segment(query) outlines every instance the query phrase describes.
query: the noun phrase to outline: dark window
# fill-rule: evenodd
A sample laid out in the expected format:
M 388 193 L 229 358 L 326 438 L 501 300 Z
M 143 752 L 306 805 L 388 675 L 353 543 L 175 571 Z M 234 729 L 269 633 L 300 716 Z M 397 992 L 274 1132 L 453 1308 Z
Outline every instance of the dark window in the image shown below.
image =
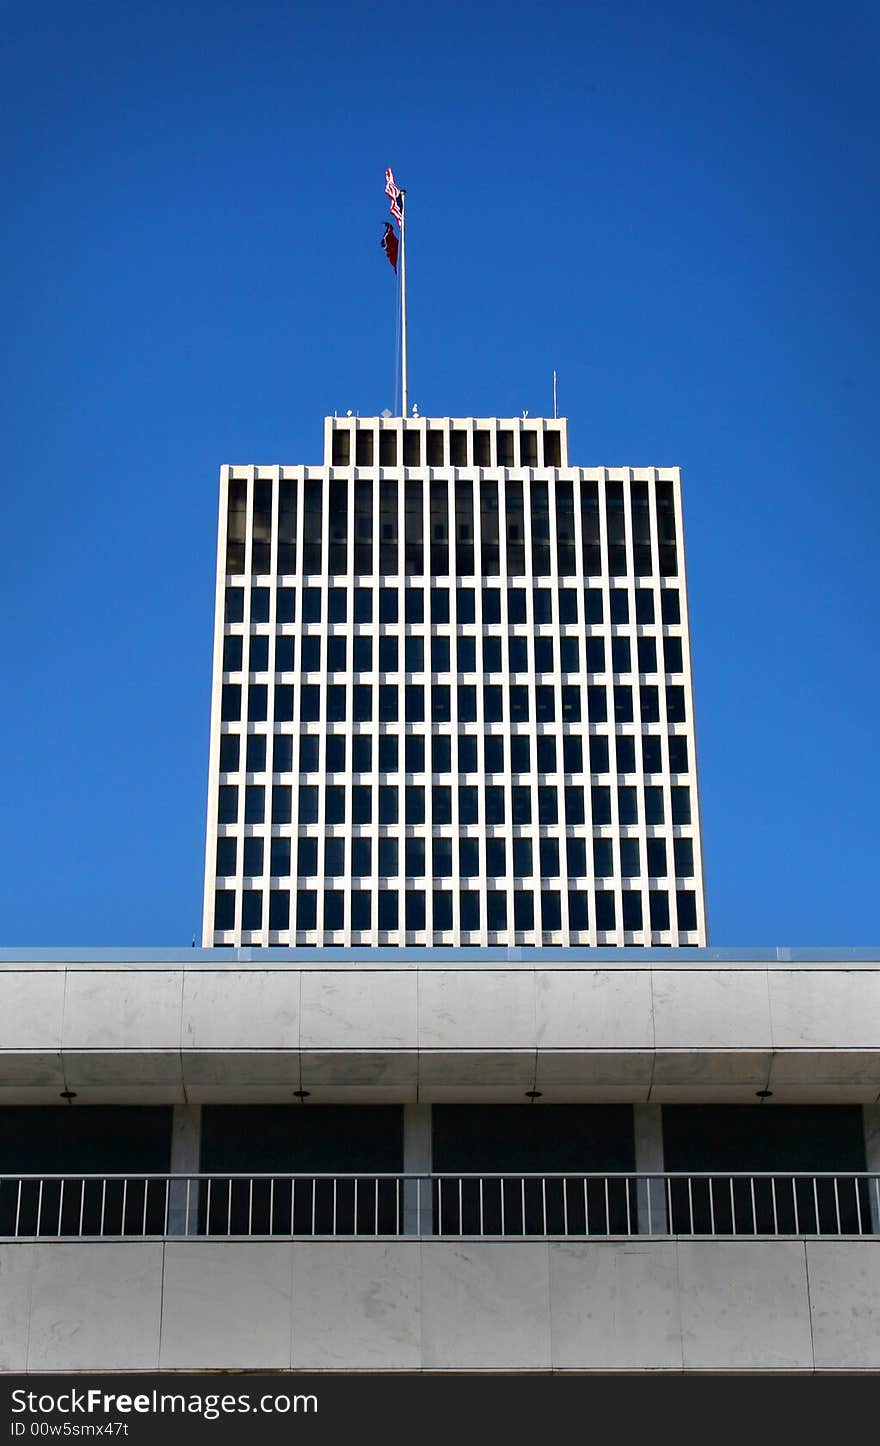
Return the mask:
M 672 482 L 657 482 L 656 500 L 657 506 L 658 547 L 661 577 L 674 576 L 677 571 L 676 538 L 674 506 L 674 491 Z
M 499 498 L 497 482 L 481 481 L 480 486 L 481 550 L 481 571 L 483 576 L 497 576 L 500 568 Z
M 678 928 L 683 931 L 692 931 L 697 929 L 696 896 L 693 892 L 678 891 L 677 896 Z
M 296 927 L 300 930 L 315 930 L 317 921 L 317 893 L 309 890 L 298 890 L 297 895 L 297 912 Z
M 451 788 L 446 785 L 434 785 L 432 789 L 432 819 L 435 824 L 446 824 L 451 823 Z
M 591 624 L 601 624 L 603 620 L 603 596 L 600 589 L 586 589 L 585 596 L 586 623 Z
M 301 786 L 299 792 L 299 822 L 304 824 L 317 822 L 318 814 L 318 789 L 314 786 Z
M 514 462 L 513 432 L 508 430 L 499 430 L 496 437 L 497 455 L 497 466 L 513 467 Z
M 565 791 L 565 811 L 566 823 L 570 825 L 584 824 L 585 819 L 585 808 L 584 789 L 578 786 L 566 786 Z
M 326 877 L 337 878 L 343 876 L 345 872 L 344 857 L 344 838 L 326 838 L 324 850 L 324 872 Z
M 407 684 L 405 688 L 405 722 L 423 722 L 425 717 L 424 688 L 420 685 Z
M 319 588 L 309 587 L 303 589 L 302 600 L 302 623 L 319 623 L 321 619 L 321 592 Z
M 514 894 L 514 924 L 515 930 L 522 931 L 534 929 L 534 895 L 530 892 L 516 890 Z
M 379 592 L 379 622 L 385 624 L 398 623 L 398 592 L 396 588 L 381 588 Z
M 475 620 L 475 588 L 461 587 L 456 589 L 455 595 L 456 611 L 456 619 L 458 624 L 473 624 Z
M 548 637 L 536 637 L 534 641 L 535 655 L 535 673 L 554 672 L 553 647 L 553 639 Z
M 332 452 L 331 459 L 332 465 L 346 466 L 350 464 L 351 450 L 351 428 L 334 429 L 332 436 Z
M 467 466 L 467 433 L 461 429 L 451 429 L 450 434 L 450 465 L 455 466 Z
M 609 772 L 609 741 L 607 735 L 591 735 L 589 739 L 589 750 L 590 772 L 600 774 Z
M 635 594 L 636 616 L 636 622 L 640 624 L 653 624 L 655 617 L 653 592 L 646 588 L 636 590 Z
M 365 785 L 355 785 L 352 789 L 352 823 L 361 825 L 370 823 L 372 818 L 372 791 L 370 787 Z M 365 842 L 361 840 L 357 842 Z
M 588 698 L 588 719 L 592 723 L 606 722 L 608 717 L 607 708 L 607 693 L 605 688 L 601 686 L 589 686 L 587 690 Z
M 353 930 L 367 930 L 371 927 L 372 907 L 371 894 L 367 891 L 357 890 L 352 892 L 350 896 L 351 904 L 351 926 Z
M 624 637 L 615 637 L 611 638 L 612 668 L 613 672 L 631 672 L 631 652 L 629 639 Z
M 661 931 L 668 930 L 670 926 L 669 897 L 666 892 L 652 890 L 649 894 L 649 907 L 650 927 L 652 931 Z
M 275 670 L 279 672 L 290 672 L 294 670 L 295 664 L 294 645 L 295 641 L 292 636 L 278 636 L 276 640 Z
M 344 822 L 345 798 L 345 789 L 341 786 L 335 785 L 326 787 L 325 796 L 325 825 L 341 824 Z
M 359 623 L 371 623 L 373 619 L 373 594 L 371 589 L 359 587 L 354 589 L 354 622 Z
M 342 734 L 330 734 L 326 737 L 325 752 L 325 771 L 330 774 L 345 771 L 346 763 L 346 736 Z
M 504 772 L 503 740 L 500 736 L 486 735 L 484 739 L 484 766 L 487 774 Z
M 428 429 L 426 433 L 427 466 L 442 466 L 444 462 L 444 433 L 438 429 Z
M 245 813 L 244 820 L 246 824 L 259 824 L 265 822 L 265 788 L 261 785 L 248 785 L 245 790 Z
M 515 877 L 530 877 L 533 872 L 532 841 L 524 838 L 515 838 L 513 842 L 513 872 Z
M 666 841 L 661 838 L 648 838 L 647 843 L 647 871 L 649 876 L 653 878 L 661 878 L 667 876 L 667 860 Z
M 640 690 L 640 715 L 642 723 L 659 722 L 659 695 L 658 688 L 653 685 L 643 685 Z
M 642 735 L 642 744 L 643 770 L 646 774 L 658 773 L 662 771 L 662 758 L 661 741 L 658 735 Z
M 615 723 L 633 722 L 633 707 L 632 688 L 628 686 L 616 685 L 613 690 L 614 700 L 614 711 Z
M 537 738 L 537 761 L 539 773 L 552 773 L 556 771 L 556 741 L 553 736 L 542 735 Z
M 490 785 L 485 788 L 485 823 L 500 825 L 504 823 L 505 812 L 504 805 L 504 789 L 499 786 Z
M 544 434 L 544 467 L 559 467 L 561 463 L 561 440 L 560 431 L 553 429 L 547 429 Z
M 673 723 L 685 723 L 685 699 L 684 688 L 680 686 L 667 686 L 666 694 L 667 721 Z
M 559 847 L 558 840 L 550 838 L 540 838 L 539 843 L 539 861 L 540 873 L 542 877 L 556 877 L 559 873 Z
M 254 890 L 244 890 L 242 897 L 242 930 L 259 930 L 262 926 L 263 902 L 262 893 Z
M 231 479 L 229 483 L 228 500 L 226 557 L 226 574 L 239 574 L 244 572 L 245 562 L 245 542 L 247 491 L 247 482 Z
M 581 722 L 581 694 L 579 688 L 571 686 L 563 686 L 561 690 L 562 716 L 562 721 L 566 723 Z
M 608 550 L 608 567 L 611 576 L 624 575 L 627 571 L 626 542 L 623 485 L 621 481 L 607 481 L 606 486 L 606 519 Z
M 435 891 L 433 895 L 433 927 L 439 931 L 447 931 L 452 929 L 452 893 L 447 891 Z
M 510 717 L 512 722 L 527 722 L 529 717 L 529 708 L 528 687 L 521 685 L 511 685 L 509 689 Z
M 372 720 L 372 688 L 367 685 L 355 685 L 352 690 L 353 722 L 366 722 Z
M 407 588 L 404 593 L 405 607 L 404 614 L 406 622 L 412 624 L 422 623 L 424 619 L 424 591 L 420 588 Z
M 652 567 L 649 502 L 647 481 L 634 481 L 631 485 L 631 511 L 635 573 L 639 576 L 651 575 Z
M 583 747 L 581 738 L 574 735 L 565 735 L 562 740 L 563 748 L 563 765 L 565 773 L 579 773 L 583 771 Z
M 618 807 L 619 823 L 623 825 L 630 825 L 638 823 L 637 792 L 634 787 L 624 786 L 626 787 L 618 787 Z
M 629 618 L 628 595 L 626 589 L 612 589 L 610 593 L 610 611 L 612 624 L 628 624 Z
M 457 480 L 454 487 L 455 503 L 456 574 L 466 576 L 474 575 L 474 526 L 473 483 L 468 480 Z
M 580 667 L 579 648 L 578 638 L 573 637 L 562 637 L 560 641 L 560 667 L 563 674 L 577 673 Z
M 423 787 L 408 785 L 405 789 L 405 822 L 412 825 L 424 823 L 425 815 L 425 791 Z
M 223 672 L 241 672 L 243 652 L 243 639 L 240 635 L 229 635 L 224 638 L 223 653 Z
M 487 877 L 503 877 L 506 872 L 506 849 L 505 840 L 500 838 L 487 838 L 486 843 L 486 871 Z
M 558 822 L 558 797 L 556 787 L 538 786 L 538 820 L 540 824 L 554 824 Z
M 519 588 L 509 588 L 507 594 L 508 620 L 509 624 L 524 624 L 526 620 L 526 596 L 525 589 Z
M 459 636 L 457 640 L 457 670 L 461 673 L 472 673 L 476 671 L 476 638 L 469 636 Z M 500 671 L 500 639 L 483 638 L 483 663 L 485 671 Z M 495 643 L 497 647 L 497 656 L 498 660 L 493 667 L 487 667 L 486 659 L 488 650 L 489 656 L 495 656 L 492 650 L 487 648 L 488 643 Z
M 475 772 L 477 768 L 477 740 L 475 735 L 459 735 L 458 740 L 458 773 L 468 773 Z
M 576 624 L 578 620 L 577 613 L 577 592 L 570 588 L 561 588 L 557 595 L 559 614 L 559 620 L 561 624 Z
M 393 786 L 379 786 L 379 824 L 395 824 L 398 820 L 398 789 Z
M 305 574 L 321 574 L 323 570 L 322 509 L 323 483 L 319 480 L 307 479 L 304 483 L 303 550 L 303 570 Z
M 477 931 L 480 926 L 480 913 L 479 909 L 480 897 L 478 891 L 464 890 L 459 893 L 460 907 L 460 925 L 463 931 Z
M 398 487 L 396 481 L 381 481 L 379 491 L 379 570 L 381 574 L 396 574 L 398 570 L 398 527 L 397 520 L 398 498 Z
M 378 894 L 378 929 L 385 931 L 397 929 L 398 911 L 398 895 L 396 891 L 380 890 Z
M 405 925 L 407 930 L 414 931 L 425 930 L 425 893 L 421 890 L 408 890 L 405 894 Z
M 431 588 L 431 624 L 446 624 L 450 621 L 449 600 L 449 589 L 442 587 Z
M 480 872 L 479 857 L 479 844 L 477 839 L 459 838 L 459 873 L 461 877 L 469 878 L 477 876 Z
M 291 822 L 292 790 L 290 786 L 275 785 L 272 791 L 271 819 L 273 824 L 286 824 Z
M 240 756 L 240 738 L 238 734 L 222 734 L 220 740 L 220 753 L 219 766 L 221 772 L 238 772 Z
M 317 636 L 304 636 L 301 641 L 301 657 L 300 664 L 302 672 L 309 673 L 320 670 L 321 638 Z
M 397 466 L 397 435 L 395 430 L 380 428 L 379 437 L 379 462 L 381 466 Z
M 371 771 L 372 765 L 372 740 L 370 736 L 365 734 L 354 734 L 352 741 L 352 769 L 355 774 L 363 773 Z
M 238 721 L 241 716 L 241 686 L 237 684 L 224 684 L 222 688 L 221 703 L 221 721 Z
M 611 817 L 610 787 L 605 786 L 593 786 L 591 790 L 591 817 L 594 825 L 611 824 Z
M 501 620 L 501 597 L 500 590 L 496 588 L 484 588 L 482 592 L 482 619 L 485 624 L 498 624 Z
M 561 896 L 559 891 L 542 891 L 541 898 L 542 929 L 553 931 L 561 930 Z
M 358 429 L 355 432 L 355 457 L 357 466 L 373 466 L 374 452 L 374 438 L 372 430 Z
M 682 641 L 680 637 L 666 636 L 663 643 L 664 659 L 664 665 L 666 673 L 681 673 L 683 670 Z
M 605 658 L 605 643 L 601 637 L 588 637 L 586 642 L 587 654 L 587 671 L 591 673 L 603 673 L 606 667 Z
M 677 589 L 662 589 L 661 594 L 661 614 L 662 622 L 667 625 L 680 625 L 680 597 Z
M 300 737 L 299 766 L 299 772 L 304 773 L 317 772 L 319 765 L 319 740 L 316 734 L 305 734 Z
M 615 929 L 615 900 L 613 892 L 609 890 L 597 891 L 595 896 L 596 928 L 600 931 L 610 931 Z
M 448 733 L 434 733 L 431 742 L 431 769 L 436 774 L 449 774 L 452 770 L 452 743 Z
M 552 592 L 546 588 L 535 588 L 533 592 L 533 611 L 535 624 L 550 624 L 552 620 Z
M 457 713 L 459 722 L 476 722 L 476 686 L 460 685 L 457 689 Z
M 344 685 L 337 684 L 335 685 L 327 685 L 326 692 L 326 718 L 329 723 L 344 722 L 346 718 L 346 689 Z
M 512 820 L 514 824 L 524 825 L 531 823 L 531 790 L 527 787 L 515 785 L 512 789 Z
M 429 490 L 430 502 L 430 566 L 432 574 L 441 576 L 449 574 L 449 540 L 448 489 L 447 482 L 430 482 Z
M 217 840 L 216 863 L 216 873 L 220 877 L 235 875 L 237 864 L 237 840 L 233 837 L 224 837 Z
M 407 735 L 405 739 L 405 768 L 407 772 L 414 773 L 424 772 L 425 766 L 425 738 L 420 735 Z
M 431 669 L 436 673 L 450 671 L 450 637 L 434 635 L 431 640 Z
M 691 839 L 683 838 L 675 838 L 673 842 L 675 875 L 679 877 L 692 877 L 694 873 L 693 843 Z
M 510 739 L 511 757 L 511 769 L 514 774 L 528 773 L 531 769 L 530 740 L 526 735 L 515 735 Z
M 520 435 L 520 465 L 527 467 L 537 467 L 538 463 L 537 434 L 535 430 L 523 430 Z
M 378 871 L 381 878 L 397 876 L 399 869 L 399 859 L 398 840 L 391 838 L 380 838 L 378 842 Z
M 373 573 L 373 490 L 371 481 L 356 481 L 354 489 L 354 526 L 355 534 L 354 557 L 354 572 L 359 575 L 368 575 Z M 364 594 L 371 604 L 372 596 L 368 589 L 356 589 L 355 621 L 371 621 L 371 615 L 359 618 L 357 606 L 357 593 Z
M 575 559 L 574 501 L 573 483 L 559 480 L 556 487 L 557 568 L 558 576 L 573 576 L 576 570 Z
M 274 877 L 288 877 L 291 872 L 291 839 L 278 837 L 271 840 L 270 849 L 270 874 Z M 277 927 L 271 923 L 269 927 Z
M 452 873 L 452 839 L 447 837 L 434 837 L 432 841 L 432 871 L 434 877 L 450 877 Z
M 297 858 L 297 873 L 299 877 L 313 877 L 317 875 L 318 859 L 318 842 L 316 838 L 308 838 L 302 837 L 298 839 Z
M 526 637 L 510 636 L 508 642 L 509 669 L 513 673 L 519 673 L 528 671 L 527 642 Z
M 244 590 L 240 587 L 227 587 L 225 595 L 225 608 L 224 617 L 226 623 L 243 623 L 244 599 Z
M 466 825 L 478 823 L 478 791 L 476 787 L 468 786 L 461 786 L 458 791 L 459 815 L 459 822 Z
M 344 574 L 348 568 L 348 485 L 345 481 L 331 480 L 329 484 L 329 571 L 331 575 Z M 334 621 L 332 614 L 330 620 Z
M 397 671 L 398 665 L 398 641 L 396 637 L 382 636 L 379 640 L 379 672 Z
M 569 911 L 569 926 L 574 931 L 587 931 L 589 927 L 588 906 L 588 894 L 583 891 L 569 891 L 568 897 Z
M 645 787 L 645 823 L 651 825 L 661 825 L 664 821 L 663 790 L 658 787 Z
M 331 636 L 328 640 L 328 651 L 327 666 L 330 673 L 346 671 L 346 657 L 347 641 L 344 636 Z
M 642 896 L 638 892 L 625 890 L 622 895 L 623 927 L 625 931 L 639 931 L 642 927 Z
M 398 738 L 392 734 L 380 734 L 378 741 L 378 768 L 380 773 L 397 772 L 399 765 L 399 759 Z
M 450 689 L 448 685 L 436 685 L 431 686 L 431 722 L 448 722 L 451 718 L 451 708 Z
M 555 722 L 555 703 L 554 688 L 547 686 L 541 685 L 536 687 L 536 718 L 538 722 Z
M 579 838 L 569 837 L 566 842 L 567 871 L 570 877 L 583 877 L 587 874 L 586 857 L 586 840 Z
M 614 871 L 613 864 L 613 848 L 611 839 L 593 839 L 593 868 L 596 878 L 612 877 Z
M 524 504 L 523 499 L 523 483 L 508 480 L 506 487 L 506 533 L 507 567 L 509 576 L 522 576 L 525 572 Z
M 635 738 L 631 735 L 618 735 L 615 740 L 616 746 L 616 765 L 618 774 L 626 774 L 635 772 L 636 767 L 635 752 Z
M 489 931 L 501 931 L 506 928 L 507 912 L 506 893 L 499 891 L 487 891 L 487 927 Z
M 638 668 L 640 673 L 653 673 L 657 671 L 657 655 L 655 638 L 640 637 L 637 644 L 638 650 Z
M 290 897 L 289 891 L 272 890 L 269 896 L 269 929 L 275 931 L 286 931 L 289 927 Z
M 638 838 L 621 838 L 620 843 L 621 875 L 625 878 L 637 877 L 640 872 L 640 855 Z

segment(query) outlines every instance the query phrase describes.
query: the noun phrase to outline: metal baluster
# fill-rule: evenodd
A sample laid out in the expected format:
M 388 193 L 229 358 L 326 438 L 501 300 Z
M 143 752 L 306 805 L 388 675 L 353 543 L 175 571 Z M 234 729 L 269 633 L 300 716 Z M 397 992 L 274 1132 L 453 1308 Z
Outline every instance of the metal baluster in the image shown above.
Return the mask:
M 754 1176 L 750 1176 L 750 1189 L 752 1212 L 752 1218 L 753 1234 L 757 1234 L 756 1204 L 755 1197 L 755 1191 Z
M 734 1181 L 732 1175 L 729 1178 L 729 1189 L 731 1208 L 731 1214 L 732 1234 L 736 1235 L 736 1209 L 735 1198 Z
M 209 1177 L 207 1184 L 207 1204 L 206 1227 L 206 1234 L 209 1235 L 212 1233 L 211 1217 L 211 1192 L 213 1181 L 213 1177 Z
M 374 1195 L 374 1235 L 379 1235 L 379 1180 L 376 1176 Z M 417 1188 L 417 1221 L 419 1217 L 419 1193 L 420 1181 L 417 1180 L 416 1184 Z
M 568 1213 L 567 1190 L 567 1179 L 563 1178 L 561 1182 L 563 1194 L 563 1234 L 567 1237 L 569 1232 L 568 1229 Z
M 629 1179 L 624 1179 L 623 1184 L 625 1194 L 626 1208 L 626 1231 L 627 1235 L 632 1235 L 631 1209 L 629 1183 Z
M 653 1226 L 652 1189 L 654 1177 L 648 1175 L 646 1179 L 647 1223 L 648 1228 L 647 1233 L 652 1236 L 653 1232 Z
M 41 1230 L 42 1200 L 44 1182 L 41 1177 L 39 1184 L 38 1193 L 36 1233 L 39 1237 Z
M 127 1196 L 128 1178 L 126 1177 L 123 1181 L 122 1212 L 121 1219 L 121 1225 L 120 1234 L 125 1235 L 126 1231 L 125 1227 L 127 1204 Z
M 797 1196 L 796 1179 L 792 1176 L 792 1191 L 794 1215 L 794 1219 L 795 1235 L 800 1234 L 799 1224 L 798 1201 Z
M 100 1234 L 102 1238 L 104 1234 L 106 1195 L 107 1180 L 105 1176 L 102 1182 L 101 1210 L 100 1217 Z
M 249 1183 L 249 1197 L 248 1220 L 248 1236 L 251 1237 L 253 1233 L 253 1177 L 251 1177 Z
M 505 1235 L 505 1202 L 504 1177 L 501 1177 L 500 1181 L 501 1199 L 501 1236 Z
M 833 1185 L 835 1209 L 835 1217 L 838 1236 L 842 1234 L 839 1201 L 838 1178 L 835 1174 L 833 1181 Z
M 17 1238 L 19 1234 L 21 1208 L 21 1204 L 23 1181 L 19 1177 L 17 1191 L 17 1198 L 15 1219 L 14 1236 Z
M 774 1237 L 779 1235 L 776 1193 L 776 1177 L 771 1177 L 771 1196 L 772 1206 L 773 1228 Z
M 543 1233 L 546 1238 L 548 1233 L 547 1216 L 546 1185 L 546 1177 L 542 1177 L 542 1207 L 543 1229 Z
M 311 1234 L 313 1238 L 316 1233 L 316 1194 L 317 1180 L 313 1177 L 311 1183 L 312 1192 L 311 1207 Z
M 710 1220 L 710 1234 L 714 1237 L 716 1233 L 715 1226 L 714 1199 L 714 1180 L 711 1176 L 708 1180 Z
M 692 1177 L 688 1176 L 687 1182 L 689 1210 L 690 1230 L 690 1234 L 693 1236 L 695 1232 L 694 1227 L 693 1193 L 692 1186 Z
M 815 1215 L 815 1233 L 820 1234 L 820 1222 L 818 1196 L 817 1185 L 817 1179 L 813 1175 L 813 1191 Z
M 588 1177 L 584 1177 L 583 1183 L 584 1191 L 585 1225 L 585 1236 L 590 1234 L 589 1220 Z
M 147 1212 L 149 1185 L 149 1180 L 145 1177 L 144 1182 L 144 1199 L 142 1217 L 142 1237 L 145 1237 L 147 1233 L 146 1224 L 147 1226 Z
M 230 1177 L 228 1183 L 227 1229 L 226 1233 L 228 1237 L 232 1234 L 231 1229 L 232 1198 L 233 1192 L 233 1181 Z
M 170 1178 L 166 1177 L 165 1182 L 163 1222 L 163 1227 L 162 1232 L 163 1236 L 167 1236 L 169 1232 L 170 1198 L 171 1184 Z
M 358 1233 L 358 1215 L 357 1211 L 358 1197 L 358 1177 L 355 1177 L 354 1182 L 353 1223 L 353 1233 L 356 1237 Z
M 274 1236 L 274 1177 L 270 1178 L 269 1199 L 269 1234 Z M 294 1185 L 292 1180 L 292 1190 Z
M 484 1225 L 484 1179 L 480 1176 L 479 1183 L 479 1211 L 480 1233 L 481 1237 L 485 1234 Z
M 859 1181 L 858 1177 L 853 1177 L 853 1184 L 855 1196 L 858 1231 L 859 1235 L 863 1235 L 862 1217 L 860 1199 Z
M 463 1183 L 461 1175 L 458 1181 L 458 1200 L 459 1222 L 459 1236 L 464 1236 L 463 1223 Z
M 605 1215 L 605 1234 L 609 1236 L 611 1232 L 610 1227 L 611 1223 L 610 1218 L 609 1187 L 609 1182 L 607 1174 L 604 1178 L 604 1193 Z
M 83 1234 L 84 1205 L 85 1186 L 86 1184 L 84 1177 L 81 1181 L 81 1194 L 78 1229 L 78 1236 L 81 1238 Z
M 438 1232 L 442 1237 L 443 1233 L 442 1218 L 444 1193 L 443 1188 L 443 1178 L 438 1179 Z
M 56 1233 L 59 1238 L 61 1234 L 62 1218 L 64 1191 L 65 1180 L 63 1178 L 60 1183 L 58 1212 L 57 1223 L 57 1229 Z
M 526 1233 L 526 1213 L 525 1190 L 525 1179 L 524 1175 L 521 1179 L 521 1197 L 522 1219 L 522 1233 L 524 1237 Z
M 332 1220 L 332 1235 L 336 1238 L 337 1232 L 337 1192 L 338 1179 L 334 1175 L 333 1180 L 333 1197 Z

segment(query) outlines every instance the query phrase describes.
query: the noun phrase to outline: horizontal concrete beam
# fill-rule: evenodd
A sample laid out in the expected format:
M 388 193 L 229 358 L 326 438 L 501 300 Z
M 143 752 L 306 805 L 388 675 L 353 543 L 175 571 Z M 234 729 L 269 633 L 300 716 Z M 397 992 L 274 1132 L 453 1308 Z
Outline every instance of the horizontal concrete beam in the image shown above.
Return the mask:
M 536 1086 L 546 1101 L 753 1101 L 757 1090 L 772 1089 L 775 1102 L 873 1103 L 880 1099 L 880 961 L 816 965 L 622 962 L 616 965 L 558 962 L 463 964 L 452 951 L 443 967 L 266 961 L 246 966 L 190 959 L 184 950 L 176 960 L 0 964 L 0 1103 L 54 1103 L 62 1090 L 74 1090 L 81 1103 L 282 1102 L 297 1088 L 309 1089 L 315 1102 L 515 1102 Z
M 0 1371 L 310 1370 L 747 1371 L 751 1372 L 880 1370 L 880 1240 L 684 1240 L 644 1241 L 362 1241 L 24 1242 L 0 1245 Z

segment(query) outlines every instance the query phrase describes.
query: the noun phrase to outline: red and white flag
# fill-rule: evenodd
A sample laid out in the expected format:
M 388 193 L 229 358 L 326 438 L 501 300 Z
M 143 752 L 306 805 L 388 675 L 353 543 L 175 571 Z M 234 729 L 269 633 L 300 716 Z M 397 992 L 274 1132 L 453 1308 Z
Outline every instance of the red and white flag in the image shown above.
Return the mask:
M 391 168 L 386 168 L 386 183 L 385 190 L 391 201 L 389 211 L 400 226 L 403 221 L 403 215 L 399 199 L 403 193 L 396 183 Z
M 391 223 L 386 222 L 383 236 L 381 242 L 382 247 L 396 274 L 397 271 L 397 264 L 399 245 L 397 236 Z

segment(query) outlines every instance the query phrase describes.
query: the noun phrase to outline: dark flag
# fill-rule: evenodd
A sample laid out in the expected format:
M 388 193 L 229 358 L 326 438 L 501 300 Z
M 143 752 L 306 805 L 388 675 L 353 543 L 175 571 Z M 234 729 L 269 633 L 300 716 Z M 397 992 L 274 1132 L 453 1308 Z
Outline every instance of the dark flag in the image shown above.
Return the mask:
M 383 249 L 396 274 L 399 245 L 398 239 L 393 227 L 390 223 L 386 222 L 384 232 L 381 243 Z

